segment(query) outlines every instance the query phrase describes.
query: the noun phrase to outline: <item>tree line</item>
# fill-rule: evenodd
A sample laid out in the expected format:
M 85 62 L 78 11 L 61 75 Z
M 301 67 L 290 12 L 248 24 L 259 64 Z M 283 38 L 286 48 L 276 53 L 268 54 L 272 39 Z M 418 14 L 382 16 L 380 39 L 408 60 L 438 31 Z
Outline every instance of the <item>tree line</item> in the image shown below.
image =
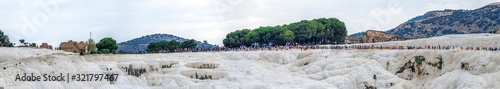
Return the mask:
M 25 39 L 20 39 L 19 42 L 21 43 L 21 47 L 37 47 L 39 46 L 35 43 L 30 43 L 25 41 Z
M 89 39 L 89 40 L 86 45 L 88 46 L 88 51 L 92 54 L 104 54 L 115 53 L 115 51 L 118 47 L 116 42 L 117 41 L 110 37 L 102 38 L 96 45 L 92 39 Z M 15 44 L 10 42 L 9 40 L 9 36 L 5 34 L 0 29 L 0 47 L 14 47 Z M 20 44 L 21 43 L 20 47 L 37 47 L 36 43 L 30 43 L 25 41 L 27 40 L 23 39 L 19 39 Z M 83 55 L 84 53 L 85 52 L 81 51 L 80 54 Z M 74 42 L 71 40 L 67 41 L 70 42 Z
M 226 35 L 226 37 L 223 41 L 223 44 L 227 47 L 250 46 L 262 46 L 281 45 L 285 45 L 288 43 L 313 44 L 320 44 L 343 43 L 347 35 L 347 31 L 344 23 L 336 18 L 318 18 L 320 19 L 307 20 L 303 20 L 299 22 L 294 23 L 275 26 L 266 26 L 257 28 L 252 30 L 248 29 L 237 30 Z
M 194 39 L 188 40 L 181 42 L 175 41 L 177 40 L 165 41 L 165 40 L 157 42 L 153 42 L 148 45 L 148 47 L 147 51 L 150 52 L 154 53 L 165 52 L 185 51 L 195 49 L 197 45 L 196 41 Z
M 192 40 L 188 40 L 181 42 L 179 42 L 175 40 L 167 41 L 153 42 L 148 45 L 148 47 L 147 51 L 150 52 L 167 52 L 182 51 L 186 51 L 191 50 L 196 48 L 197 44 L 195 40 L 191 39 Z M 121 51 L 121 50 L 117 52 L 116 51 L 118 48 L 116 40 L 110 37 L 106 37 L 102 39 L 97 43 L 95 43 L 91 38 L 90 40 L 86 42 L 87 48 L 90 54 L 107 54 L 112 53 L 125 54 L 126 52 Z M 14 47 L 15 44 L 10 42 L 9 40 L 9 36 L 5 34 L 0 29 L 0 47 Z M 36 45 L 35 43 L 30 44 L 26 42 L 25 43 L 25 39 L 20 39 L 19 42 L 23 45 L 21 46 Z M 80 54 L 83 55 L 85 54 L 84 51 L 81 51 Z M 71 40 L 67 41 L 70 42 L 74 42 Z

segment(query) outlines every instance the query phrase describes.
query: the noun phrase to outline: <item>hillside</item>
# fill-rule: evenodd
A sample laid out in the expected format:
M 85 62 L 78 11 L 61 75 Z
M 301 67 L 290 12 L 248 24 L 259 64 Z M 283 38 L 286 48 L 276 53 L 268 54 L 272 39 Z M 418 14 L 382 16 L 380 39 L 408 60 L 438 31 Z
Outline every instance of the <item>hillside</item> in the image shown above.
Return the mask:
M 363 89 L 367 86 L 374 86 L 378 88 L 403 89 L 499 89 L 500 59 L 499 51 L 476 51 L 455 49 L 451 50 L 361 50 L 298 50 L 270 51 L 243 51 L 182 53 L 160 54 L 134 54 L 112 55 L 88 55 L 82 56 L 72 53 L 55 50 L 20 48 L 0 48 L 0 69 L 0 87 L 18 89 L 43 88 L 51 89 L 64 88 L 78 88 L 93 89 L 97 88 L 116 89 L 128 88 L 141 89 L 218 89 Z M 112 73 L 119 74 L 118 80 L 114 82 L 102 81 L 87 81 L 53 82 L 46 81 L 34 82 L 27 82 L 15 81 L 15 76 L 20 73 L 49 74 L 65 73 L 74 74 L 103 74 Z M 449 35 L 424 39 L 402 41 L 403 45 L 431 45 L 446 44 L 450 38 L 462 38 L 454 39 L 452 45 L 463 46 L 469 46 L 469 43 L 481 43 L 489 39 L 500 39 L 500 34 L 465 34 L 463 35 Z M 134 68 L 146 68 L 147 72 L 139 76 L 129 75 L 125 68 L 130 66 Z M 412 72 L 409 68 L 398 73 L 409 61 L 418 67 Z M 421 56 L 425 58 L 419 65 L 414 56 Z M 432 63 L 437 63 L 442 58 L 442 68 L 433 66 Z M 377 45 L 385 45 L 400 44 L 394 42 L 384 42 Z M 209 64 L 214 65 L 207 68 L 196 67 Z M 483 44 L 482 46 L 499 46 L 496 44 Z M 462 63 L 467 63 L 466 69 L 462 68 Z M 470 40 L 472 39 L 486 39 L 484 40 Z M 172 65 L 167 68 L 163 65 Z M 209 76 L 207 80 L 205 76 Z
M 393 29 L 386 31 L 387 33 L 392 34 L 407 38 L 423 38 L 428 37 L 439 36 L 449 34 L 458 34 L 481 33 L 488 33 L 495 29 L 500 28 L 500 4 L 494 3 L 477 9 L 471 10 L 451 10 L 449 9 L 437 11 L 432 11 L 428 12 L 423 15 L 413 18 L 401 24 Z
M 147 45 L 149 45 L 149 43 L 162 41 L 165 40 L 167 41 L 174 40 L 182 42 L 183 41 L 190 40 L 188 39 L 176 36 L 169 34 L 153 34 L 151 35 L 144 36 L 137 38 L 133 39 L 128 41 L 119 43 L 117 51 L 121 50 L 125 52 L 130 52 L 134 53 L 137 52 L 144 51 L 147 49 Z M 217 46 L 210 44 L 199 41 L 196 41 L 197 45 L 196 49 L 197 48 L 212 48 Z
M 367 32 L 363 31 L 365 32 L 360 32 L 349 35 L 348 38 L 362 38 L 362 36 Z

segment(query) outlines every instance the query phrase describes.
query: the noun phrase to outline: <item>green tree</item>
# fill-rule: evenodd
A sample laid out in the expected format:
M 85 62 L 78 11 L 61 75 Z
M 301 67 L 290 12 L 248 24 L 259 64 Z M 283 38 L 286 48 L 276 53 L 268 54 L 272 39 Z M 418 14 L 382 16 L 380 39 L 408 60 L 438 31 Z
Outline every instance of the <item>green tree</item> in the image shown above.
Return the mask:
M 25 42 L 25 40 L 23 39 L 21 39 L 19 40 L 21 44 L 24 44 Z
M 156 53 L 161 51 L 162 52 L 166 51 L 171 52 L 173 52 L 178 49 L 182 47 L 187 48 L 196 48 L 197 42 L 196 44 L 195 40 L 192 40 L 184 41 L 181 46 L 181 42 L 177 42 L 176 40 L 170 40 L 172 41 L 167 41 L 153 42 L 148 45 L 148 47 L 147 51 L 150 52 Z
M 128 53 L 122 50 L 120 50 L 116 53 L 121 54 L 126 54 Z
M 267 27 L 260 27 L 256 29 L 252 30 L 256 32 L 259 38 L 259 39 L 256 40 L 256 42 L 262 44 L 266 44 L 270 42 L 272 42 L 274 33 L 273 30 L 275 30 L 275 28 L 270 26 L 265 26 Z
M 108 49 L 100 49 L 101 53 L 104 54 L 108 54 L 112 52 Z
M 96 48 L 97 47 L 99 51 L 103 51 L 105 50 L 103 49 L 107 49 L 107 51 L 110 51 L 108 53 L 114 52 L 118 47 L 116 41 L 115 39 L 114 41 L 114 39 L 110 37 L 107 37 L 102 39 L 96 44 Z M 102 52 L 104 53 L 106 52 Z
M 89 52 L 96 51 L 97 51 L 97 49 L 95 41 L 93 39 L 89 39 L 86 44 L 87 44 L 87 49 Z
M 235 47 L 243 45 L 248 45 L 252 43 L 247 42 L 245 36 L 252 30 L 246 29 L 242 29 L 244 30 L 237 30 L 234 32 L 229 33 L 223 41 L 223 44 L 226 46 L 231 47 Z
M 35 43 L 31 43 L 31 47 L 37 47 L 37 44 Z
M 160 50 L 159 46 L 159 42 L 153 42 L 149 44 L 148 47 L 147 51 L 149 52 L 153 52 L 154 53 L 158 52 L 158 50 Z
M 496 28 L 491 32 L 494 34 L 498 32 L 498 28 Z
M 175 40 L 172 40 L 167 43 L 168 46 L 167 47 L 170 52 L 174 52 L 174 50 L 178 49 L 180 46 L 180 42 L 179 42 Z
M 303 20 L 302 22 L 296 23 L 292 25 L 291 29 L 294 33 L 295 37 L 295 41 L 300 43 L 305 44 L 311 43 L 314 42 L 310 39 L 313 39 L 313 35 L 314 37 L 317 33 L 317 31 L 316 30 L 320 28 L 319 24 L 318 22 Z
M 250 32 L 251 34 L 246 34 L 249 35 L 254 33 L 258 33 L 256 35 L 248 36 L 249 37 L 253 37 L 253 39 L 256 39 L 255 42 L 263 44 L 267 44 L 271 43 L 273 45 L 283 45 L 287 43 L 285 42 L 291 42 L 294 38 L 293 32 L 286 27 L 280 26 L 273 26 L 275 27 L 269 26 L 265 26 L 267 27 L 260 27 Z
M 295 35 L 294 35 L 293 31 L 289 30 L 285 27 L 281 28 L 280 31 L 279 36 L 277 42 L 278 40 L 277 44 L 281 45 L 285 45 L 287 42 L 291 42 L 295 39 Z
M 157 49 L 158 47 L 158 51 L 162 50 L 166 50 L 165 51 L 169 49 L 171 47 L 167 44 L 171 41 L 167 41 L 163 40 L 165 41 L 160 41 L 157 46 L 158 46 Z
M 260 40 L 260 38 L 257 32 L 255 31 L 251 31 L 247 33 L 244 37 L 245 41 L 247 44 L 244 45 L 249 46 L 250 46 L 255 43 L 257 43 L 258 40 Z
M 341 43 L 343 43 L 344 42 L 347 35 L 347 32 L 345 24 L 341 21 L 335 18 L 332 18 L 330 19 L 334 21 L 333 25 L 334 24 L 331 28 L 335 31 L 332 31 L 327 40 L 334 42 Z
M 188 40 L 181 43 L 180 48 L 187 48 L 192 49 L 196 48 L 197 44 L 195 40 L 193 39 L 189 40 Z
M 329 19 L 324 18 L 320 18 L 318 19 L 314 19 L 313 21 L 317 22 L 321 24 L 323 25 L 321 26 L 324 26 L 317 30 L 317 32 L 316 39 L 319 39 L 315 41 L 319 41 L 320 43 L 324 43 L 326 42 L 328 37 L 330 36 L 331 37 L 333 33 L 334 32 L 335 32 L 333 28 L 336 27 L 332 24 L 335 22 Z
M 4 33 L 4 32 L 0 30 L 0 47 L 13 47 L 14 44 L 9 41 L 9 36 L 5 34 Z
M 97 50 L 92 50 L 91 49 L 90 54 L 97 54 L 98 53 Z

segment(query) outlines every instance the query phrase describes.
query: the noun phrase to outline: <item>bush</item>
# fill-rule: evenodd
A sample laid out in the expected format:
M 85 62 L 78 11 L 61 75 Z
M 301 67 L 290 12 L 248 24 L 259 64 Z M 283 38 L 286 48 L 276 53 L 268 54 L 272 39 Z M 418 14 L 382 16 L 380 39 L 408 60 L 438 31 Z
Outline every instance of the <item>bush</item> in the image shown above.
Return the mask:
M 103 49 L 101 50 L 102 54 L 109 54 L 111 51 L 108 49 Z
M 182 42 L 182 43 L 175 40 L 168 41 L 162 40 L 164 41 L 157 42 L 153 42 L 148 45 L 147 53 L 148 52 L 154 53 L 163 52 L 173 52 L 180 49 L 187 48 L 192 49 L 196 48 L 197 44 L 195 41 L 196 40 L 190 40 Z
M 80 55 L 84 55 L 84 51 L 82 49 L 79 53 Z
M 98 54 L 98 51 L 93 50 L 89 52 L 91 53 L 89 54 Z
M 128 53 L 122 50 L 120 50 L 119 49 L 118 54 L 126 54 Z
M 415 56 L 415 62 L 421 65 L 424 60 L 425 62 L 425 57 L 421 56 Z
M 497 33 L 498 29 L 498 28 L 494 29 L 492 32 L 493 34 Z

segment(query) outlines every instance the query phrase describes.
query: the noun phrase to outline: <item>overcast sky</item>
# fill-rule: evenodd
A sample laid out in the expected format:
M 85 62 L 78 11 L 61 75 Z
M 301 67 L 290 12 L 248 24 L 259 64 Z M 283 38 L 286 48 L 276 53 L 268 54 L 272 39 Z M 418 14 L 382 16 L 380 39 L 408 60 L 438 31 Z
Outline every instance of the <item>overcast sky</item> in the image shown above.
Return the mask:
M 19 39 L 24 39 L 28 42 L 35 42 L 39 44 L 46 42 L 57 47 L 60 42 L 69 40 L 82 41 L 86 41 L 89 37 L 89 33 L 92 32 L 92 39 L 98 40 L 104 37 L 111 37 L 115 39 L 119 42 L 123 42 L 134 38 L 157 33 L 166 33 L 201 41 L 206 40 L 210 43 L 222 45 L 222 41 L 227 33 L 236 30 L 246 28 L 256 28 L 260 26 L 272 26 L 286 24 L 303 20 L 309 20 L 317 18 L 329 18 L 334 17 L 339 19 L 345 23 L 349 34 L 372 29 L 384 31 L 393 28 L 402 23 L 416 16 L 421 15 L 428 11 L 448 9 L 475 9 L 500 0 L 0 0 L 0 29 L 11 37 L 11 41 L 19 45 Z

